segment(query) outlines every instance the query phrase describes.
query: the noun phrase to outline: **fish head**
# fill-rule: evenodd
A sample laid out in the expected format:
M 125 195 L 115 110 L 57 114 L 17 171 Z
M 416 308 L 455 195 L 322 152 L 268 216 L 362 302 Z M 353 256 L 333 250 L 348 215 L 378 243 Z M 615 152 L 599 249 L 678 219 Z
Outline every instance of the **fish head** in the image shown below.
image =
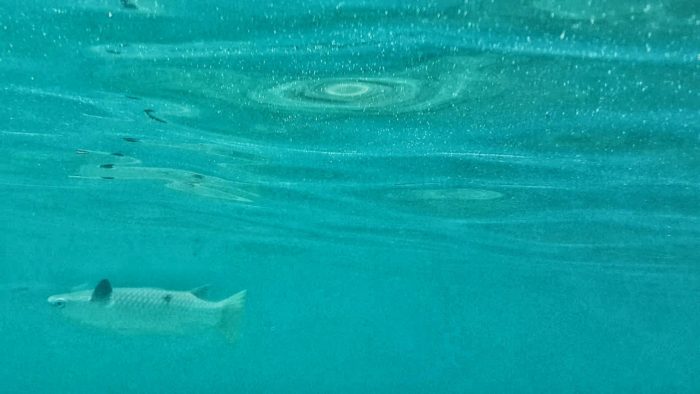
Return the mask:
M 106 308 L 105 307 L 111 305 L 112 288 L 110 283 L 107 279 L 103 279 L 98 284 L 94 290 L 87 290 L 55 295 L 50 296 L 47 301 L 62 314 L 74 319 L 85 321 L 100 317 L 104 317 Z
M 70 317 L 79 318 L 90 309 L 91 291 L 80 291 L 76 292 L 54 295 L 48 297 L 48 303 L 62 314 L 66 315 Z

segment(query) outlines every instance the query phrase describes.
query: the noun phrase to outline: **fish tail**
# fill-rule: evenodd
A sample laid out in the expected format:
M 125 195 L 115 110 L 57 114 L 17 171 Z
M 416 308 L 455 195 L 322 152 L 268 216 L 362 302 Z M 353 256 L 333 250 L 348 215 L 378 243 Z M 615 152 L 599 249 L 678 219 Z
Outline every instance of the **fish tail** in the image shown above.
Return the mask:
M 246 294 L 246 289 L 230 297 L 219 302 L 221 310 L 221 318 L 218 324 L 219 329 L 221 330 L 229 342 L 234 343 L 238 338 L 244 310 Z

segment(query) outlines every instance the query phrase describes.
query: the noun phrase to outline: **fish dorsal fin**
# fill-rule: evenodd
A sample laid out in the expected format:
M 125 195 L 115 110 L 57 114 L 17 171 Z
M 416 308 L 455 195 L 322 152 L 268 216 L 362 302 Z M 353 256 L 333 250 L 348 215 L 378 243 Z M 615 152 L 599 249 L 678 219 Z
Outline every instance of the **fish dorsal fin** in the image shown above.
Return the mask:
M 111 296 L 112 292 L 112 287 L 110 283 L 107 279 L 102 279 L 95 288 L 92 294 L 90 301 L 100 302 L 104 302 L 109 300 Z
M 207 296 L 210 287 L 211 286 L 207 284 L 195 288 L 190 290 L 189 292 L 198 298 L 202 299 Z

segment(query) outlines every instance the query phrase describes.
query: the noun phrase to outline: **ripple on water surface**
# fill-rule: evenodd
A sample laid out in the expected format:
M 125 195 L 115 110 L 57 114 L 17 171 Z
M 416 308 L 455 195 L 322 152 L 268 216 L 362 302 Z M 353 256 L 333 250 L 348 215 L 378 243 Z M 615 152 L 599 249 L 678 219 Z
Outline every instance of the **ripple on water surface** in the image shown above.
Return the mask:
M 481 218 L 495 215 L 504 215 L 513 209 L 511 200 L 502 193 L 495 190 L 476 188 L 457 187 L 451 188 L 440 188 L 420 186 L 392 188 L 381 192 L 382 197 L 391 207 L 414 214 L 439 217 L 450 219 Z
M 128 93 L 147 96 L 158 95 L 172 97 L 186 93 L 192 99 L 201 101 L 210 107 L 216 106 L 227 111 L 217 111 L 222 114 L 240 109 L 249 109 L 288 113 L 341 114 L 385 115 L 436 110 L 459 104 L 468 109 L 481 100 L 502 92 L 502 83 L 497 75 L 486 71 L 487 67 L 496 63 L 496 59 L 487 55 L 457 56 L 449 56 L 422 62 L 409 68 L 391 71 L 348 73 L 344 71 L 311 78 L 301 77 L 297 74 L 281 75 L 268 73 L 240 72 L 213 68 L 195 69 L 173 65 L 133 64 L 124 69 L 109 68 L 103 75 L 104 83 L 113 89 L 123 89 Z

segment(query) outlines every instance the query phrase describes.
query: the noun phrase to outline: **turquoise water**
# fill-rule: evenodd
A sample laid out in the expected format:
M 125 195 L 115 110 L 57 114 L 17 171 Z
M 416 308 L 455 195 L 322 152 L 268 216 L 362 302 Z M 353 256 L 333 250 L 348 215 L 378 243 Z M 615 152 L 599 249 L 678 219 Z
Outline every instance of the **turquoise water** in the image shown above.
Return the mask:
M 640 1 L 532 0 L 507 1 L 341 1 L 286 2 L 39 0 L 0 3 L 0 158 L 0 392 L 698 392 L 700 384 L 700 12 L 695 0 Z M 68 321 L 46 302 L 48 295 L 91 288 L 104 277 L 116 287 L 156 287 L 181 291 L 210 283 L 212 301 L 248 289 L 245 320 L 235 347 L 214 330 L 191 335 L 125 335 Z

